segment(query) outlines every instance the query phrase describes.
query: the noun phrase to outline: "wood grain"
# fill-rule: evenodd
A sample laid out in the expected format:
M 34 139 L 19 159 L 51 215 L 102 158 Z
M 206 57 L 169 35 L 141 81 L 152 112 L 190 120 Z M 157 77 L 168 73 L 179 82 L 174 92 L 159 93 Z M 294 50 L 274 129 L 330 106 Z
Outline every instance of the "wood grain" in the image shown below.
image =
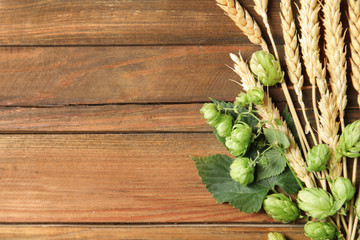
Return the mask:
M 150 239 L 163 240 L 167 239 L 190 240 L 208 240 L 243 239 L 262 240 L 267 239 L 268 232 L 280 232 L 284 234 L 288 240 L 307 240 L 308 238 L 304 236 L 302 227 L 296 225 L 291 227 L 271 226 L 268 225 L 261 228 L 255 226 L 220 224 L 207 224 L 201 225 L 197 224 L 188 224 L 184 225 L 117 225 L 113 226 L 109 225 L 20 225 L 0 225 L 0 236 L 2 240 L 17 240 L 24 239 L 51 240 L 55 239 L 70 240 L 76 239 L 91 240 L 106 240 L 125 239 L 129 240 Z
M 203 104 L 148 104 L 144 105 L 140 104 L 111 105 L 93 106 L 82 106 L 42 107 L 38 108 L 32 107 L 0 107 L 0 133 L 69 133 L 75 132 L 90 133 L 99 132 L 103 133 L 120 132 L 139 132 L 153 133 L 162 132 L 210 132 L 213 130 L 205 121 L 199 111 Z M 348 123 L 355 121 L 360 117 L 359 109 L 346 109 L 346 119 Z M 309 120 L 315 126 L 314 118 L 312 112 L 308 110 Z M 304 122 L 300 108 L 297 112 L 301 122 Z M 279 103 L 278 106 L 281 110 L 285 107 L 285 103 Z
M 265 213 L 251 214 L 241 213 L 230 205 L 218 204 L 206 190 L 201 181 L 190 155 L 197 156 L 205 156 L 213 154 L 228 154 L 226 149 L 219 143 L 214 135 L 205 133 L 181 134 L 57 134 L 0 134 L 0 222 L 50 222 L 121 222 L 125 223 L 154 222 L 222 222 L 262 223 L 273 221 Z
M 249 42 L 216 5 L 215 0 L 144 0 L 130 1 L 106 0 L 94 1 L 86 0 L 82 1 L 70 0 L 44 0 L 12 1 L 0 0 L 0 45 L 130 45 L 169 44 L 212 44 L 245 43 Z M 282 43 L 278 3 L 270 1 L 270 13 L 271 25 L 277 41 Z M 254 13 L 252 1 L 242 1 L 244 5 L 259 22 L 259 17 Z
M 241 87 L 227 79 L 238 79 L 237 75 L 229 68 L 224 65 L 234 65 L 228 55 L 231 52 L 236 53 L 240 49 L 245 59 L 250 59 L 251 54 L 259 48 L 249 45 L 243 46 L 167 46 L 109 47 L 22 47 L 0 48 L 0 78 L 4 80 L 0 82 L 0 106 L 57 106 L 83 104 L 154 103 L 170 103 L 200 102 L 209 101 L 210 96 L 217 99 L 232 101 L 237 94 L 241 91 Z M 280 88 L 270 88 L 270 94 L 277 103 L 285 100 Z M 348 107 L 358 107 L 356 103 L 356 91 L 349 86 L 349 100 Z M 304 91 L 304 99 L 309 107 L 311 107 L 311 88 L 305 84 Z M 297 99 L 292 86 L 288 86 L 296 105 Z

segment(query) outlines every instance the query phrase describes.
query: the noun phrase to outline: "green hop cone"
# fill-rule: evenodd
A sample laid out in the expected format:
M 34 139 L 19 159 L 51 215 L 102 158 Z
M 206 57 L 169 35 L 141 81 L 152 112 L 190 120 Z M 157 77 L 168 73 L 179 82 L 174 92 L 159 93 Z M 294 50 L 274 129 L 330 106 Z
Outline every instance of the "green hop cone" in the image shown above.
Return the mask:
M 355 212 L 358 218 L 360 218 L 360 198 L 358 198 L 355 204 Z
M 327 163 L 330 158 L 331 154 L 331 150 L 330 149 L 327 145 L 323 144 L 319 144 L 315 146 L 307 153 L 307 169 L 310 171 L 320 171 L 325 169 Z
M 275 232 L 270 232 L 268 235 L 268 240 L 286 240 L 286 239 L 283 234 Z
M 360 157 L 360 120 L 357 120 L 352 123 L 346 126 L 340 137 L 340 139 L 337 147 L 337 151 L 336 158 L 338 159 L 342 156 L 346 156 L 352 158 Z
M 247 97 L 248 101 L 254 104 L 260 105 L 263 104 L 264 92 L 261 88 L 256 87 L 251 89 L 247 91 Z
M 332 194 L 335 200 L 344 201 L 351 200 L 353 197 L 355 193 L 355 187 L 354 187 L 349 179 L 343 177 L 339 177 L 335 179 L 331 185 L 331 188 Z
M 309 215 L 315 218 L 320 220 L 324 219 L 329 216 L 331 216 L 335 214 L 337 210 L 341 208 L 343 202 L 341 203 L 335 202 L 332 196 L 328 193 L 322 189 L 312 187 L 314 188 L 306 188 L 299 191 L 297 200 L 299 208 L 304 211 Z
M 249 105 L 248 95 L 245 93 L 243 92 L 239 94 L 238 97 L 235 98 L 235 100 L 234 105 L 237 106 L 244 107 L 248 105 Z
M 229 149 L 230 153 L 234 156 L 241 156 L 245 154 L 247 150 L 247 146 L 239 142 L 234 140 L 230 137 L 226 137 L 225 144 L 228 149 Z
M 282 194 L 278 193 L 274 194 L 272 194 L 267 196 L 264 201 L 263 203 L 263 207 L 268 215 L 272 217 L 275 220 L 279 220 L 283 222 L 283 223 L 287 223 L 295 220 L 298 219 L 300 215 L 300 211 L 297 205 L 289 198 Z
M 249 61 L 250 68 L 252 72 L 261 83 L 265 86 L 272 86 L 283 81 L 284 76 L 284 72 L 281 69 L 281 67 L 279 61 L 277 61 L 273 55 L 264 51 L 258 51 L 254 53 L 253 52 L 250 62 Z
M 220 120 L 221 114 L 217 109 L 216 105 L 212 103 L 205 103 L 202 107 L 200 111 L 203 115 L 204 119 L 206 119 L 209 125 L 215 126 L 218 122 Z
M 233 180 L 240 183 L 240 184 L 245 186 L 253 182 L 254 178 L 254 168 L 251 164 L 251 160 L 249 158 L 239 157 L 240 158 L 236 158 L 230 166 L 230 175 Z
M 253 138 L 252 128 L 247 124 L 242 122 L 241 123 L 235 124 L 231 133 L 231 138 L 235 141 L 239 142 L 247 147 L 252 140 Z
M 304 231 L 306 236 L 314 240 L 334 240 L 337 236 L 338 235 L 336 227 L 331 223 L 327 222 L 323 223 L 324 222 L 307 222 L 304 227 Z
M 224 114 L 222 114 L 218 122 L 215 126 L 217 132 L 219 136 L 224 137 L 226 137 L 230 135 L 232 129 L 233 119 L 230 115 Z

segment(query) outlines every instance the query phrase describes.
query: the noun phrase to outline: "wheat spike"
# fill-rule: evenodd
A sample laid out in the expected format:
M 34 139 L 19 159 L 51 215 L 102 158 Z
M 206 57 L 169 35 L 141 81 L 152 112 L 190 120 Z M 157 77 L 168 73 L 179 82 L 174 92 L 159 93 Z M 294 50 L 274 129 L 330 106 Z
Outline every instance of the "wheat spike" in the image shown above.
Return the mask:
M 302 0 L 301 3 L 301 7 L 299 11 L 299 21 L 301 29 L 301 34 L 300 43 L 301 45 L 304 63 L 310 81 L 312 85 L 315 85 L 317 79 L 318 79 L 317 83 L 321 94 L 325 94 L 326 90 L 326 82 L 324 82 L 325 77 L 324 75 L 325 71 L 323 70 L 322 65 L 320 61 L 320 51 L 319 47 L 320 29 L 318 18 L 318 16 L 320 9 L 320 5 L 317 0 Z
M 261 16 L 263 16 L 261 15 L 267 12 L 268 0 L 253 0 L 255 5 L 254 8 L 257 14 Z
M 261 118 L 270 122 L 267 127 L 274 127 L 284 133 L 288 138 L 290 142 L 290 147 L 286 151 L 285 155 L 291 166 L 294 171 L 299 179 L 304 182 L 307 187 L 311 187 L 316 186 L 315 182 L 312 175 L 305 168 L 305 163 L 302 157 L 301 152 L 295 141 L 294 137 L 287 126 L 286 122 L 283 121 L 278 109 L 274 105 L 268 95 L 269 94 L 265 94 L 264 101 L 264 105 L 257 105 L 258 114 L 262 117 Z M 234 54 L 229 54 L 234 62 L 234 71 L 240 76 L 242 84 L 245 90 L 255 87 L 255 86 L 263 88 L 254 78 L 248 67 L 247 63 L 243 59 L 239 52 L 239 57 Z M 282 127 L 276 123 L 276 119 L 282 120 Z
M 340 4 L 341 0 L 326 0 L 323 9 L 324 15 L 325 37 L 326 44 L 325 47 L 325 53 L 327 57 L 328 61 L 327 68 L 330 74 L 330 82 L 333 93 L 337 100 L 337 104 L 339 109 L 339 114 L 342 127 L 343 129 L 344 125 L 344 113 L 347 102 L 346 89 L 347 89 L 346 70 L 346 54 L 343 31 L 342 24 L 340 20 L 341 15 L 340 12 Z
M 220 8 L 222 8 L 225 13 L 233 20 L 236 25 L 248 38 L 251 42 L 257 45 L 260 45 L 264 51 L 268 52 L 268 48 L 266 43 L 262 37 L 261 31 L 258 25 L 248 12 L 248 11 L 243 8 L 240 3 L 235 0 L 216 0 Z
M 285 60 L 288 70 L 288 75 L 291 82 L 293 83 L 295 91 L 298 97 L 298 101 L 301 107 L 303 115 L 305 120 L 306 126 L 305 125 L 306 132 L 310 132 L 312 136 L 314 142 L 316 142 L 316 139 L 309 122 L 305 110 L 305 105 L 303 101 L 303 94 L 302 90 L 304 79 L 302 75 L 301 68 L 300 55 L 297 36 L 296 26 L 292 11 L 291 0 L 281 0 L 280 5 L 281 12 L 280 16 L 281 20 L 281 24 L 283 32 L 285 56 Z
M 319 133 L 324 142 L 324 143 L 328 144 L 331 149 L 331 158 L 329 162 L 329 168 L 331 171 L 330 178 L 333 180 L 342 175 L 342 166 L 341 162 L 335 160 L 336 147 L 338 142 L 339 136 L 338 137 L 339 124 L 336 120 L 338 116 L 338 107 L 336 103 L 336 97 L 331 93 L 327 92 L 321 99 L 319 102 L 319 108 L 321 112 L 320 120 L 321 124 L 319 131 Z
M 350 61 L 351 65 L 352 73 L 351 75 L 352 83 L 354 87 L 358 93 L 358 97 L 357 99 L 359 107 L 360 105 L 360 1 L 358 0 L 349 0 L 348 2 L 349 16 L 349 30 L 351 42 L 350 47 L 351 53 L 351 57 Z

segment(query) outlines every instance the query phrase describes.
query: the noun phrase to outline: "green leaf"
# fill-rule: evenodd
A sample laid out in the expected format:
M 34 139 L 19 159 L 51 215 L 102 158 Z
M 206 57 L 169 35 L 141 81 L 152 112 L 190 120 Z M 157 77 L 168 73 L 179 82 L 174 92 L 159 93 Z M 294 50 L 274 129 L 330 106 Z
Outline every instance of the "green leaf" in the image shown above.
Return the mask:
M 212 98 L 210 98 L 217 107 L 224 108 L 233 108 L 234 106 L 235 105 L 231 102 L 229 102 L 219 101 Z
M 265 156 L 268 160 L 266 164 L 259 162 L 256 173 L 257 173 L 257 179 L 260 180 L 271 177 L 276 176 L 283 172 L 287 164 L 285 159 L 282 154 L 280 149 L 274 148 L 273 148 L 265 152 Z
M 281 114 L 284 120 L 287 124 L 290 130 L 294 137 L 296 142 L 297 142 L 298 146 L 301 146 L 300 143 L 299 137 L 296 129 L 295 124 L 290 112 L 289 111 L 288 106 L 286 106 L 284 110 Z
M 287 169 L 281 174 L 275 177 L 273 177 L 273 184 L 274 184 L 280 187 L 285 193 L 290 194 L 297 194 L 298 190 L 299 192 L 300 187 L 292 173 L 290 169 L 289 168 L 285 168 Z
M 282 132 L 278 130 L 276 130 L 272 128 L 265 128 L 264 130 L 264 134 L 269 144 L 273 144 L 274 143 L 278 145 L 280 147 L 284 149 L 287 149 L 290 145 L 290 143 L 286 135 Z
M 275 123 L 279 126 L 284 126 L 284 124 L 280 119 L 276 118 L 275 120 L 274 118 Z
M 198 172 L 201 177 L 203 182 L 208 190 L 219 203 L 227 202 L 242 212 L 250 213 L 258 212 L 261 208 L 263 201 L 271 187 L 266 180 L 260 181 L 246 186 L 242 186 L 237 182 L 232 179 L 229 173 L 231 164 L 234 160 L 224 155 L 215 155 L 211 156 L 198 158 L 192 157 L 198 170 Z

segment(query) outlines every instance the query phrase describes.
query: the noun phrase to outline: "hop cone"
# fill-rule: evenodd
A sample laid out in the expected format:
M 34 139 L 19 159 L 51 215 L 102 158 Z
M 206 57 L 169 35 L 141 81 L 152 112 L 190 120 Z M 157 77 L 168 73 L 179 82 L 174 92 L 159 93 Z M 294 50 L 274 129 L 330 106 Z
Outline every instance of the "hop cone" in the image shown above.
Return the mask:
M 336 238 L 338 234 L 337 235 L 337 230 L 335 226 L 331 223 L 327 222 L 323 223 L 324 222 L 310 222 L 306 223 L 304 228 L 305 234 L 308 237 L 314 240 L 332 240 Z
M 240 158 L 236 158 L 230 166 L 230 175 L 233 180 L 240 183 L 240 184 L 245 186 L 253 182 L 254 178 L 254 168 L 251 164 L 251 160 L 247 158 L 239 157 Z
M 249 100 L 248 102 L 247 94 L 243 92 L 239 94 L 238 97 L 235 98 L 235 100 L 234 105 L 237 106 L 245 107 L 245 106 L 249 105 Z
M 268 240 L 286 240 L 286 239 L 283 234 L 275 232 L 272 232 L 268 234 Z
M 308 152 L 307 157 L 307 169 L 310 171 L 320 171 L 325 169 L 327 163 L 330 158 L 331 154 L 331 150 L 330 149 L 327 145 L 323 144 L 319 144 L 315 146 Z
M 349 179 L 342 177 L 337 177 L 333 182 L 331 186 L 331 190 L 334 198 L 336 200 L 344 201 L 352 199 L 355 193 L 355 187 L 354 187 Z
M 261 88 L 256 87 L 247 91 L 247 98 L 249 102 L 256 104 L 263 104 L 264 92 Z
M 224 137 L 226 137 L 230 135 L 232 128 L 232 124 L 233 120 L 232 116 L 224 114 L 222 114 L 218 122 L 215 126 L 217 132 L 219 136 Z
M 316 188 L 306 188 L 299 191 L 297 200 L 299 208 L 304 211 L 309 215 L 315 218 L 320 220 L 330 216 L 334 215 L 338 209 L 343 205 L 341 204 L 340 206 L 334 201 L 332 196 L 322 189 Z
M 336 157 L 339 158 L 343 155 L 352 158 L 360 157 L 360 120 L 357 120 L 352 123 L 346 126 L 340 137 L 340 139 L 337 148 L 337 153 Z
M 267 196 L 264 201 L 263 206 L 267 214 L 273 218 L 275 220 L 279 220 L 283 222 L 283 223 L 287 223 L 296 220 L 300 215 L 300 211 L 296 203 L 292 202 L 292 200 L 284 195 L 279 193 L 275 193 L 277 194 L 272 194 Z
M 225 144 L 228 149 L 229 149 L 230 153 L 234 156 L 241 156 L 245 154 L 247 150 L 247 145 L 241 144 L 242 143 L 234 140 L 230 137 L 226 137 Z
M 211 126 L 215 126 L 218 122 L 220 120 L 221 114 L 217 109 L 217 107 L 212 103 L 205 103 L 200 110 L 200 111 L 203 115 L 204 119 L 206 119 L 209 125 L 210 124 Z
M 235 124 L 231 133 L 231 138 L 235 141 L 239 142 L 244 145 L 248 146 L 252 140 L 253 136 L 252 129 L 248 124 L 244 123 L 238 123 L 240 124 Z
M 278 83 L 282 82 L 282 81 L 284 77 L 284 73 L 281 69 L 280 62 L 275 59 L 273 55 L 264 51 L 258 51 L 254 53 L 253 52 L 250 62 L 249 61 L 250 68 L 253 73 L 261 83 L 265 86 L 272 86 Z

